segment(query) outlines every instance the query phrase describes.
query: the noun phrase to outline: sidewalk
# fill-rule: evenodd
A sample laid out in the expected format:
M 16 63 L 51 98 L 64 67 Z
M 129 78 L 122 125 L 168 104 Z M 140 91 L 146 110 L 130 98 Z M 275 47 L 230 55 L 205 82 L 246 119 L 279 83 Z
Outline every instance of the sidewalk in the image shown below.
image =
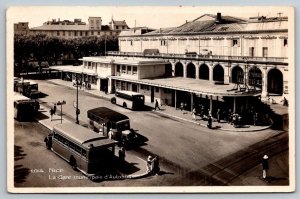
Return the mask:
M 148 175 L 147 170 L 147 166 L 146 160 L 144 160 L 135 155 L 130 151 L 126 151 L 126 155 L 125 160 L 122 164 L 117 166 L 117 170 L 121 177 L 124 178 L 129 179 L 140 178 Z M 54 125 L 60 124 L 61 122 L 64 123 L 74 123 L 74 125 L 78 125 L 63 116 L 61 121 L 61 117 L 60 113 L 56 113 L 55 116 L 54 114 L 51 121 L 50 116 L 49 109 L 44 106 L 41 103 L 39 112 L 36 117 L 37 121 L 44 126 L 49 129 L 52 130 Z M 116 146 L 115 151 L 115 156 L 118 157 L 119 146 Z
M 201 120 L 200 119 L 196 121 L 192 119 L 192 117 L 191 112 L 187 111 L 181 111 L 169 106 L 160 106 L 161 110 L 157 111 L 153 110 L 154 111 L 158 114 L 160 114 L 180 120 L 182 120 L 207 128 L 207 121 Z M 232 125 L 222 120 L 219 124 L 214 117 L 213 121 L 212 128 L 213 129 L 218 129 L 227 131 L 244 132 L 260 131 L 263 130 L 270 128 L 272 124 L 268 126 L 261 126 L 245 125 L 244 127 L 236 128 Z M 107 94 L 92 87 L 93 88 L 89 90 L 85 89 L 81 89 L 88 93 L 89 93 L 98 97 L 105 98 L 110 100 L 115 95 L 113 94 Z M 76 89 L 76 87 L 74 87 L 72 82 L 70 82 L 58 79 L 50 79 L 52 80 L 48 80 L 48 81 L 56 84 L 70 87 Z M 154 103 L 145 103 L 145 105 L 149 107 L 154 108 Z

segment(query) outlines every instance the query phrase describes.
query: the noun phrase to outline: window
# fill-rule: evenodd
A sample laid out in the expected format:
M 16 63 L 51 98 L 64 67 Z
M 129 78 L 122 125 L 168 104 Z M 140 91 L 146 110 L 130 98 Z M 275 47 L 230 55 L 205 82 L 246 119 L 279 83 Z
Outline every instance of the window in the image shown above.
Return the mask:
M 77 32 L 76 31 L 74 32 L 75 36 L 77 36 Z
M 120 65 L 117 65 L 117 73 L 120 73 Z
M 126 66 L 124 64 L 122 67 L 122 73 L 126 74 Z
M 254 47 L 249 47 L 249 56 L 252 57 L 254 56 Z
M 95 32 L 91 31 L 91 35 L 94 35 L 94 33 Z
M 116 29 L 120 28 L 118 27 L 120 26 L 116 26 Z
M 68 36 L 71 36 L 71 32 L 67 33 L 70 35 Z
M 57 32 L 57 36 L 60 36 L 60 32 L 58 30 Z
M 232 46 L 238 46 L 238 39 L 233 39 L 232 42 Z
M 143 91 L 144 89 L 144 85 L 141 84 L 140 87 Z
M 171 93 L 171 89 L 164 88 L 164 93 Z
M 65 31 L 63 31 L 63 36 L 65 36 Z
M 161 46 L 166 46 L 166 40 L 161 40 Z
M 131 66 L 127 66 L 127 74 L 131 74 Z
M 122 26 L 122 29 L 125 29 L 125 26 Z
M 268 47 L 263 47 L 262 51 L 263 49 L 263 53 L 262 56 L 264 57 L 268 57 Z
M 93 23 L 93 20 L 91 20 L 91 23 Z
M 82 32 L 80 32 L 80 36 L 82 36 Z
M 133 45 L 133 41 L 131 39 L 130 44 L 132 47 Z
M 88 62 L 88 66 L 91 66 L 91 62 Z
M 159 93 L 157 92 L 159 92 L 159 87 L 155 87 L 155 92 Z
M 283 45 L 285 48 L 288 44 L 288 41 L 289 40 L 285 39 L 283 41 Z
M 100 35 L 100 31 L 98 31 L 98 35 Z
M 135 66 L 133 66 L 133 75 L 136 75 L 137 73 L 137 67 Z

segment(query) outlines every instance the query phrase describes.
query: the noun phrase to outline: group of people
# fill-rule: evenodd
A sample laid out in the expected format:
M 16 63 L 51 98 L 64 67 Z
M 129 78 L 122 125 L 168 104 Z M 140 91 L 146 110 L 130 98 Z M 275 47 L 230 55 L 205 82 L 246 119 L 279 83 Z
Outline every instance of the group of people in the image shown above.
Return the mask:
M 80 88 L 81 90 L 81 88 L 86 89 L 91 89 L 91 84 L 88 82 L 84 82 L 73 80 L 73 86 L 79 86 Z
M 151 174 L 159 175 L 160 171 L 159 161 L 159 157 L 157 156 L 153 157 L 149 155 L 147 159 L 147 171 L 150 175 Z

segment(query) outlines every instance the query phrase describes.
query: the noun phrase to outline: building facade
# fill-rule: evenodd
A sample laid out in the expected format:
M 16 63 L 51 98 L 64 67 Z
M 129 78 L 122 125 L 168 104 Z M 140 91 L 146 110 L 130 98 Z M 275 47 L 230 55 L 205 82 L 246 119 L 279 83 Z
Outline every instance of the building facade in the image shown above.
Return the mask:
M 95 88 L 106 92 L 113 93 L 117 90 L 130 90 L 144 94 L 146 103 L 153 104 L 156 99 L 162 104 L 175 107 L 179 107 L 183 102 L 186 110 L 192 110 L 195 105 L 202 104 L 214 114 L 220 108 L 230 110 L 234 112 L 242 112 L 259 103 L 262 98 L 273 98 L 280 101 L 284 97 L 288 98 L 288 30 L 286 17 L 275 17 L 271 18 L 259 17 L 244 19 L 228 16 L 223 16 L 219 13 L 215 15 L 204 15 L 192 21 L 175 28 L 167 28 L 155 30 L 143 27 L 122 31 L 119 37 L 119 52 L 109 52 L 107 57 L 83 57 L 83 64 L 77 72 L 89 78 L 95 77 L 93 83 Z M 67 72 L 62 68 L 52 67 L 52 69 Z M 93 70 L 87 73 L 86 70 Z
M 116 29 L 115 25 L 111 25 L 115 23 L 119 24 L 120 20 L 112 23 L 111 21 L 109 25 L 103 25 L 101 17 L 88 17 L 88 23 L 84 22 L 80 19 L 74 19 L 74 21 L 67 20 L 53 19 L 50 21 L 44 22 L 42 26 L 34 27 L 29 29 L 27 21 L 27 31 L 20 31 L 20 29 L 24 27 L 22 26 L 25 22 L 14 24 L 14 28 L 15 34 L 29 34 L 33 35 L 44 34 L 51 37 L 56 37 L 68 39 L 79 38 L 85 37 L 94 36 L 98 37 L 106 35 L 112 35 L 117 36 L 123 30 L 128 28 L 128 27 L 125 21 L 121 21 L 123 25 Z

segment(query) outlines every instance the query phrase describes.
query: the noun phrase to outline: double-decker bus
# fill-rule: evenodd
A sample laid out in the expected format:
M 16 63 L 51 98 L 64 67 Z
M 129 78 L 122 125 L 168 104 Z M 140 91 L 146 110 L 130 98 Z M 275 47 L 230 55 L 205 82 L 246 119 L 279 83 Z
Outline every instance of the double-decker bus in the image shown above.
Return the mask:
M 35 100 L 30 99 L 20 94 L 15 92 L 14 95 L 14 118 L 20 121 L 32 120 L 35 115 L 38 111 L 40 107 L 39 102 L 38 102 Z
M 116 97 L 111 98 L 111 103 L 116 104 L 117 104 L 124 107 L 124 108 L 128 108 L 134 110 L 142 109 L 144 106 L 144 104 L 145 98 L 143 94 L 131 91 L 116 91 L 115 96 Z
M 115 156 L 114 155 L 115 145 L 116 141 L 108 139 L 105 137 L 95 133 L 89 129 L 79 125 L 75 125 L 71 123 L 67 123 L 63 124 L 59 124 L 54 126 L 51 134 L 50 134 L 45 138 L 46 146 L 70 164 L 75 171 L 77 169 L 87 176 L 94 176 L 109 168 L 112 168 L 113 161 Z

